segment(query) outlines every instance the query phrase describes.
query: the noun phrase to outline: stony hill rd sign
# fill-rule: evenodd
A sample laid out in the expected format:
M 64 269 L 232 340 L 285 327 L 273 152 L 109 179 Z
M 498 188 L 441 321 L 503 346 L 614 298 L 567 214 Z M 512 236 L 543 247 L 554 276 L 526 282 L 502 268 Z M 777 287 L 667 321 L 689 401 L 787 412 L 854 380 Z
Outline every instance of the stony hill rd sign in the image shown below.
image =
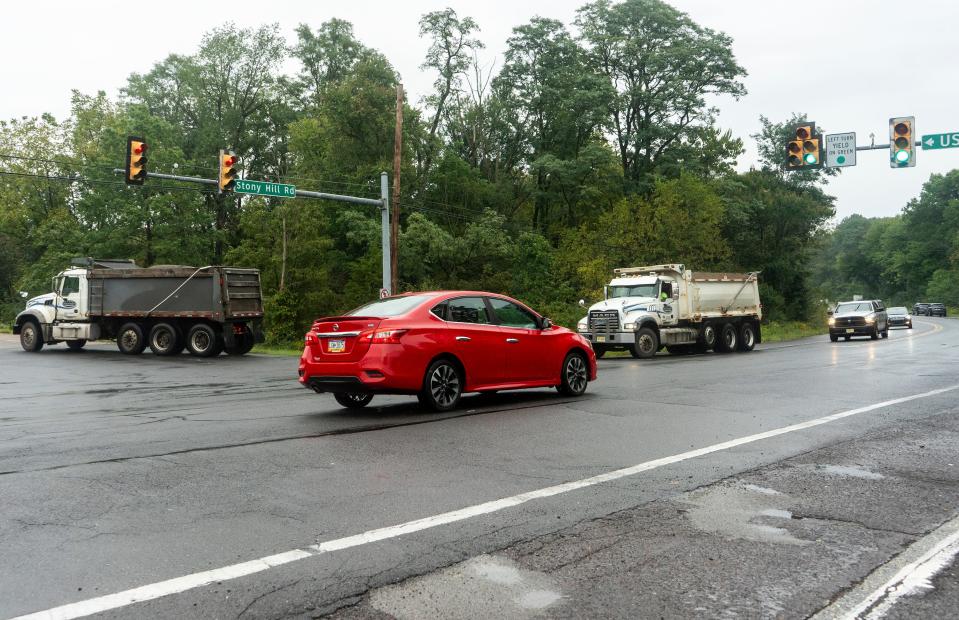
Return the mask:
M 244 180 L 237 180 L 234 189 L 235 192 L 249 194 L 276 197 L 295 197 L 296 190 L 294 185 L 283 184 L 267 182 Z

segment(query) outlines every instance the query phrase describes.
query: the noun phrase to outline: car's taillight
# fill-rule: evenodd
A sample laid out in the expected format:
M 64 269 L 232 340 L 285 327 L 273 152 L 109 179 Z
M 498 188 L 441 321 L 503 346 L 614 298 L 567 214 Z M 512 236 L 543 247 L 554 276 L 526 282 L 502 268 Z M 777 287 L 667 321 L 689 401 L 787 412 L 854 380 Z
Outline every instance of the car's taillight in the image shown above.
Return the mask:
M 409 330 L 403 329 L 391 329 L 389 330 L 379 330 L 371 332 L 367 336 L 370 340 L 370 344 L 396 344 L 400 343 L 400 338 Z

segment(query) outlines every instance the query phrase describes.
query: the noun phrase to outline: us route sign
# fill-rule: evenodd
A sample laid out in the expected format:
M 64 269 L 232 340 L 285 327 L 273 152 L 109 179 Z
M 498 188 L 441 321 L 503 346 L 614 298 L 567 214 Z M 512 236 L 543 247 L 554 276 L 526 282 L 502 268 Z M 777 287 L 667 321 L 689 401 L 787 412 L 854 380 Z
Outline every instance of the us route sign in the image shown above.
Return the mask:
M 825 148 L 826 154 L 825 165 L 827 168 L 852 166 L 856 166 L 856 136 L 855 132 L 848 132 L 837 134 L 829 134 L 825 136 Z
M 959 148 L 959 132 L 946 133 L 923 135 L 921 141 L 923 150 L 929 150 L 949 148 Z
M 295 186 L 293 185 L 256 181 L 244 180 L 237 180 L 233 191 L 240 193 L 276 197 L 294 197 L 296 194 Z

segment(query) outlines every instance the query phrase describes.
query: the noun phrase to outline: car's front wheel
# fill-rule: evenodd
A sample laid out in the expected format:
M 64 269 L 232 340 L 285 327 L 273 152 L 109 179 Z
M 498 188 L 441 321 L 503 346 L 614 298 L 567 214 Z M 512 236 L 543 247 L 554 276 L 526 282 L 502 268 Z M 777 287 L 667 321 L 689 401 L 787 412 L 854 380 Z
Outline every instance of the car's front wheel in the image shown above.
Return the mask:
M 334 393 L 334 397 L 337 403 L 348 409 L 361 409 L 370 403 L 373 397 L 373 394 L 355 393 Z
M 422 389 L 418 395 L 419 401 L 425 406 L 435 411 L 447 411 L 455 408 L 461 398 L 464 385 L 462 374 L 459 369 L 451 360 L 441 359 L 432 363 L 426 372 Z
M 589 378 L 589 370 L 587 362 L 582 353 L 574 351 L 568 354 L 565 359 L 562 368 L 560 384 L 557 387 L 558 391 L 563 394 L 569 396 L 581 396 L 586 390 Z

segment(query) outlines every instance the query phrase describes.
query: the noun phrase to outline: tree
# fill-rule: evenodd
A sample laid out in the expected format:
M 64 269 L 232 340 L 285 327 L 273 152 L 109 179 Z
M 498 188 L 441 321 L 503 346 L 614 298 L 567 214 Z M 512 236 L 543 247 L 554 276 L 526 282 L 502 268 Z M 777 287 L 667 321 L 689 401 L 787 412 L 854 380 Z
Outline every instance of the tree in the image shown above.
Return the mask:
M 630 186 L 646 192 L 652 187 L 652 177 L 658 165 L 673 150 L 697 141 L 704 129 L 714 124 L 717 109 L 706 104 L 707 97 L 727 95 L 737 98 L 746 92 L 740 79 L 747 74 L 734 58 L 731 37 L 696 24 L 687 15 L 658 0 L 625 0 L 615 4 L 608 0 L 598 0 L 580 8 L 576 21 L 592 67 L 604 75 L 615 90 L 617 96 L 610 107 L 612 131 L 618 150 L 624 177 Z M 731 143 L 729 152 L 719 157 L 721 162 L 734 158 L 740 149 Z

